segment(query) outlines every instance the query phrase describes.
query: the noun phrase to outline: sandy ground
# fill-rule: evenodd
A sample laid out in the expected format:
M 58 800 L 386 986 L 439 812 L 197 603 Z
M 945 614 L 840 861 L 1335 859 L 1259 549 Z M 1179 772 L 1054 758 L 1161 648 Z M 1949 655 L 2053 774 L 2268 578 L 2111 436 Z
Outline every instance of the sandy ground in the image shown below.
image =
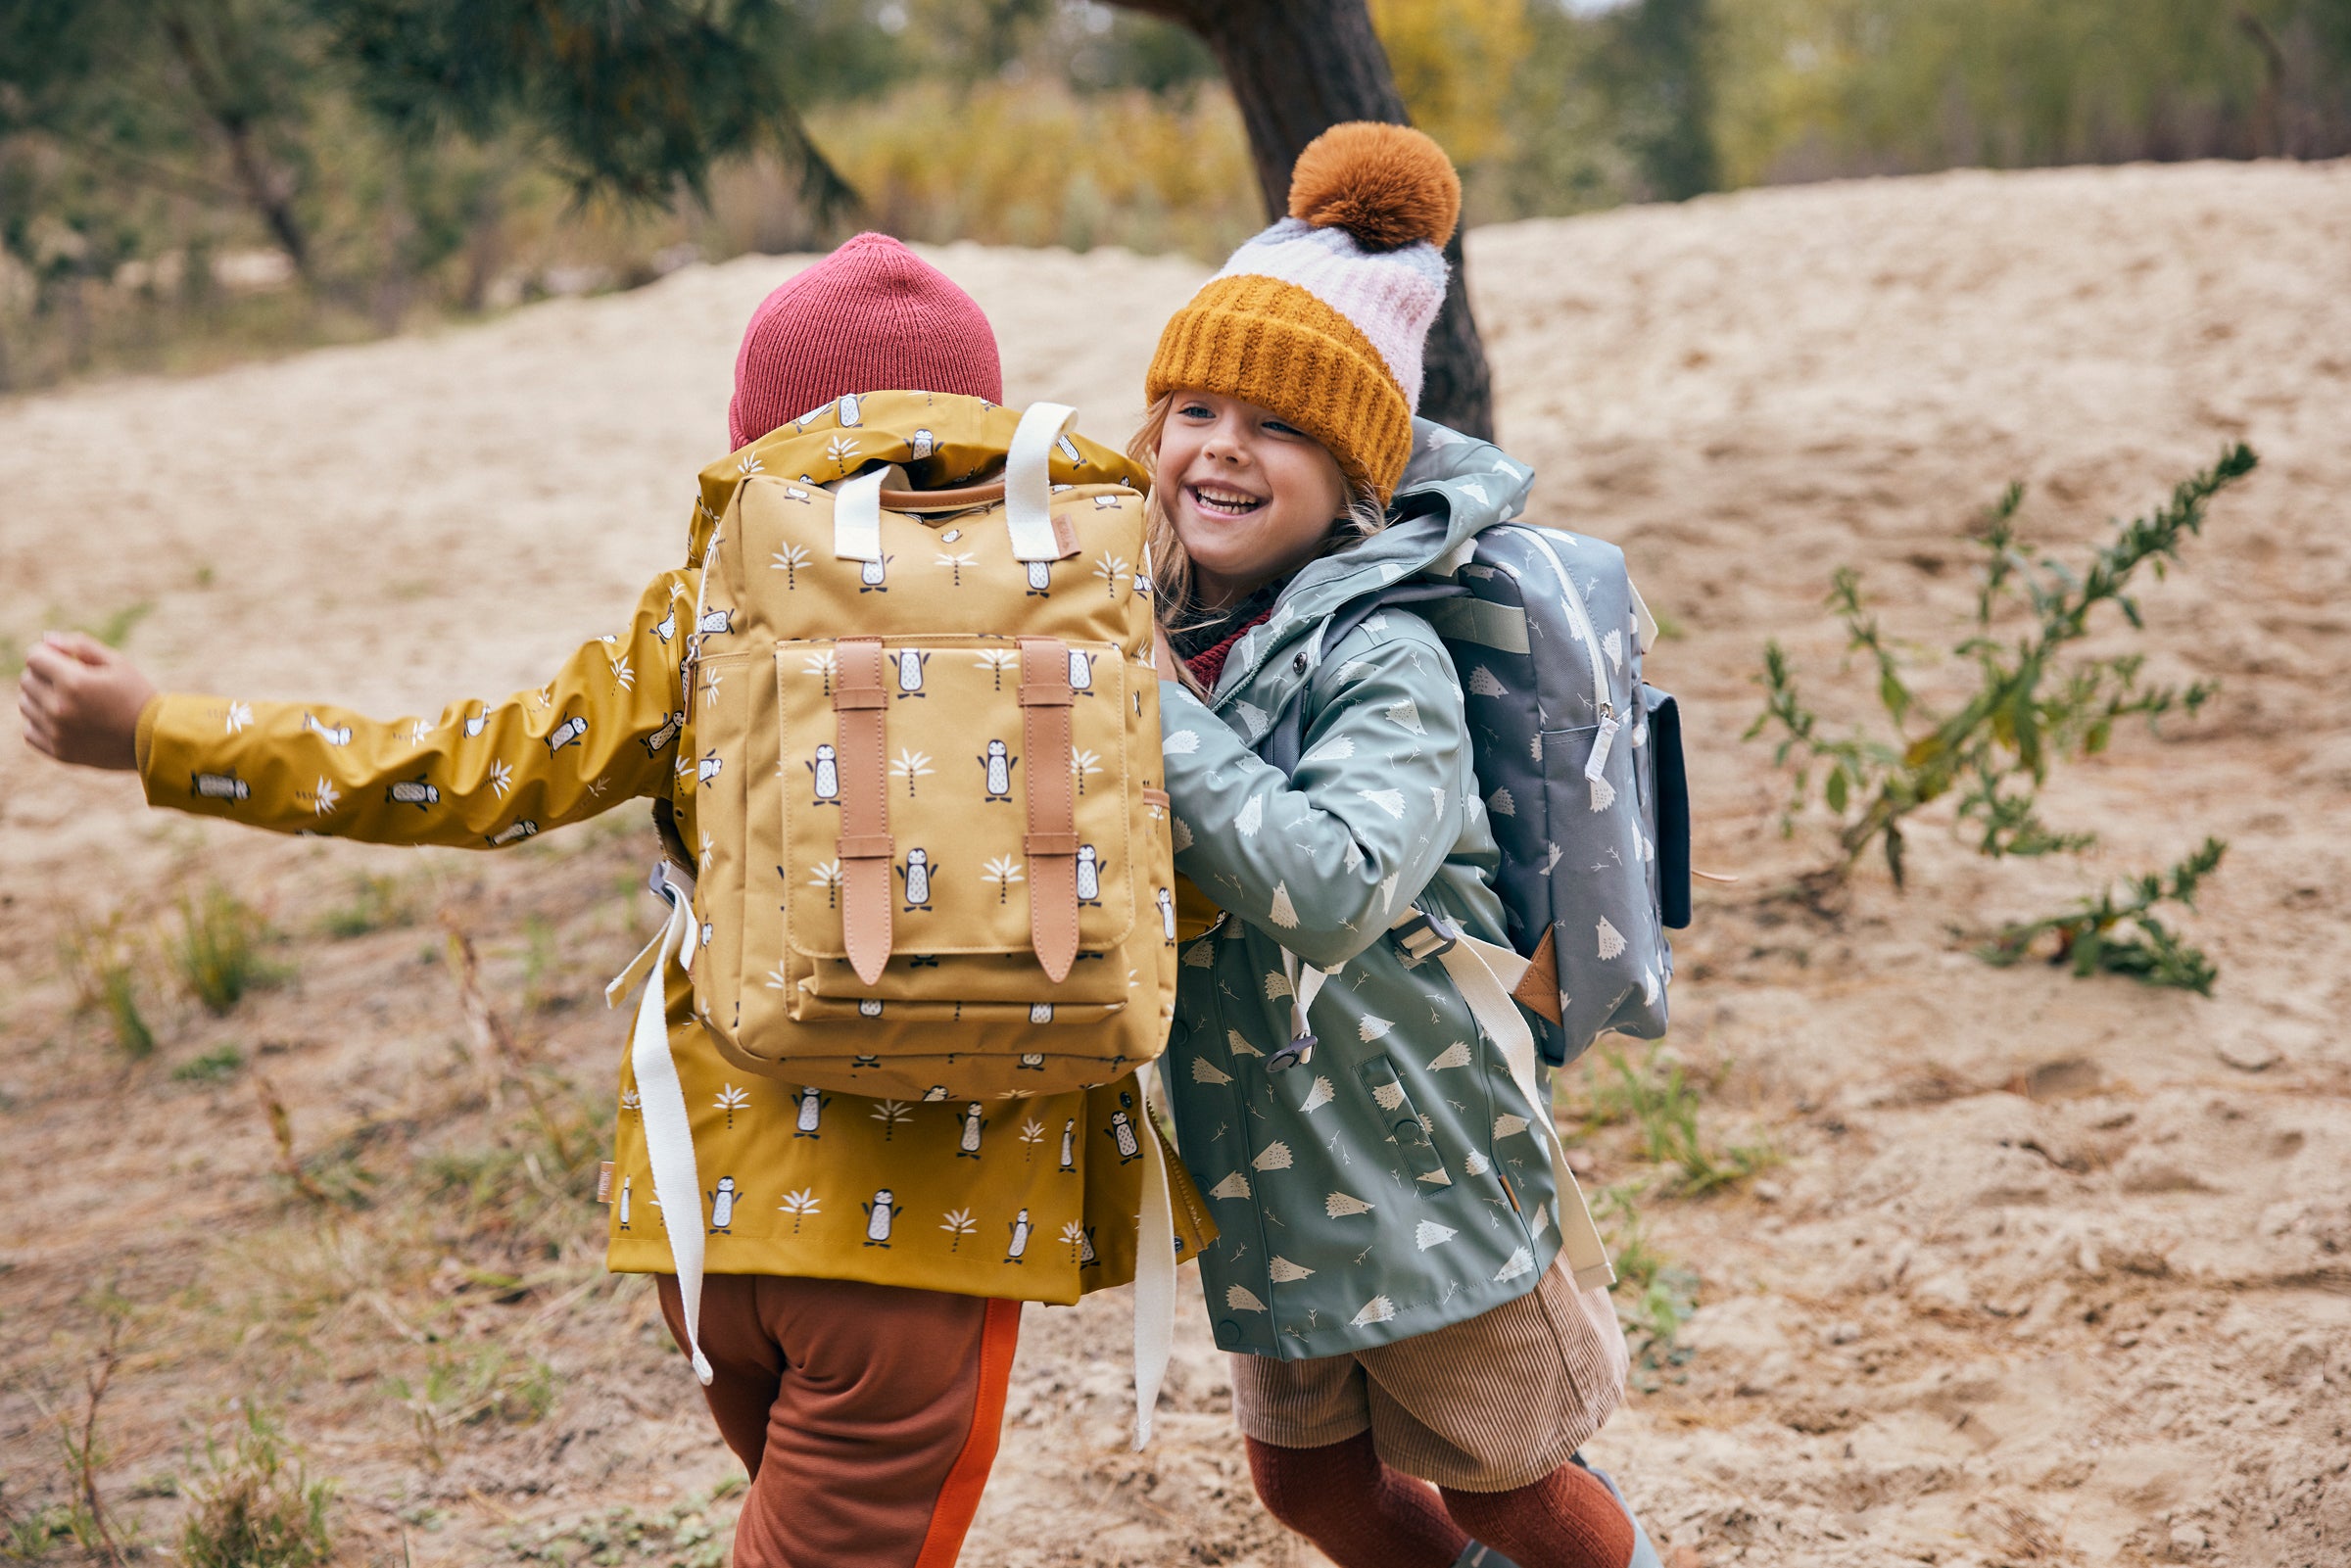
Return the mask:
M 2351 1559 L 2351 166 L 2202 166 L 1841 183 L 1479 231 L 1469 249 L 1508 446 L 1540 468 L 1535 516 L 1619 541 L 1673 633 L 1650 667 L 1685 703 L 1703 865 L 1746 879 L 1703 893 L 1675 990 L 1675 1048 L 1704 1075 L 1719 1138 L 1767 1137 L 1785 1163 L 1733 1196 L 1643 1204 L 1649 1244 L 1702 1278 L 1689 1357 L 1593 1445 L 1684 1564 L 2338 1564 Z M 64 1495 L 55 1413 L 74 1412 L 110 1288 L 132 1308 L 103 1423 L 109 1506 L 164 1541 L 181 1509 L 168 1482 L 236 1396 L 264 1400 L 340 1490 L 350 1559 L 463 1564 L 612 1505 L 657 1513 L 731 1472 L 636 1283 L 600 1275 L 600 1224 L 532 1145 L 520 1100 L 473 1062 L 430 919 L 447 909 L 484 944 L 490 992 L 587 1107 L 605 1096 L 621 1032 L 592 1000 L 647 915 L 624 891 L 647 838 L 636 813 L 499 859 L 274 841 L 144 812 L 134 784 L 50 767 L 0 745 L 0 1184 L 15 1214 L 0 1254 L 0 1506 L 22 1513 Z M 692 269 L 631 296 L 539 306 L 489 325 L 169 382 L 119 381 L 0 406 L 0 637 L 151 604 L 129 646 L 171 686 L 349 701 L 387 715 L 533 684 L 678 551 L 691 472 L 719 450 L 735 332 L 788 260 Z M 1825 855 L 1818 826 L 1779 836 L 1781 784 L 1745 729 L 1763 639 L 1786 642 L 1824 708 L 1848 712 L 1821 594 L 1837 563 L 1860 566 L 1893 626 L 1930 638 L 1973 597 L 1964 526 L 2011 476 L 2030 482 L 2033 535 L 2076 550 L 2239 437 L 2265 459 L 2147 604 L 2154 670 L 2225 683 L 2215 707 L 2163 742 L 2134 733 L 2052 791 L 2053 814 L 2105 834 L 2086 862 L 1987 865 L 1929 827 L 1905 896 L 1872 871 L 1835 918 L 1766 894 Z M 1124 1452 L 1124 1301 L 1031 1314 L 997 1474 L 965 1563 L 1315 1563 L 1254 1505 L 1229 1426 L 1229 1387 L 1191 1302 L 1158 1447 Z M 1128 429 L 1155 329 L 1202 273 L 1184 261 L 954 249 L 936 253 L 999 325 L 1012 398 L 1073 401 L 1099 434 Z M 154 1001 L 158 1056 L 127 1066 L 71 1002 L 60 930 L 116 914 L 155 956 L 180 895 L 215 879 L 268 910 L 292 979 L 222 1020 Z M 2232 845 L 2189 930 L 2222 966 L 2214 1000 L 1977 963 L 1969 944 L 1998 921 L 2047 912 L 2107 875 L 2168 863 L 2209 832 Z M 307 1168 L 374 1198 L 321 1212 L 289 1194 L 255 1089 L 282 1095 Z M 420 921 L 340 941 L 317 933 L 361 870 L 394 878 Z M 252 1064 L 227 1084 L 180 1081 L 173 1070 L 226 1040 Z M 1642 1174 L 1625 1134 L 1594 1143 L 1604 1182 Z

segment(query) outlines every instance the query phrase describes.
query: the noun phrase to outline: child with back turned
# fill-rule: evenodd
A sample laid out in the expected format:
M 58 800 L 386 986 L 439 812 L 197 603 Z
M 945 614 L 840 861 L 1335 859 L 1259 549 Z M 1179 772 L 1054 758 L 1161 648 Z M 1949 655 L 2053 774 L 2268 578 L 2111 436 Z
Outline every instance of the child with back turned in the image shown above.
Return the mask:
M 1183 1154 L 1223 1233 L 1200 1259 L 1215 1339 L 1232 1354 L 1235 1412 L 1264 1503 L 1344 1568 L 1435 1568 L 1513 1559 L 1522 1568 L 1624 1568 L 1657 1559 L 1618 1495 L 1576 1454 L 1622 1398 L 1626 1352 L 1603 1285 L 1581 1290 L 1561 1258 L 1563 1221 L 1589 1223 L 1572 1189 L 1556 1177 L 1533 1105 L 1433 951 L 1432 931 L 1499 944 L 1507 940 L 1462 691 L 1447 650 L 1425 619 L 1394 604 L 1326 639 L 1342 607 L 1428 567 L 1517 508 L 1532 476 L 1494 448 L 1414 420 L 1424 334 L 1442 300 L 1460 187 L 1442 152 L 1415 131 L 1359 123 L 1329 130 L 1298 159 L 1287 218 L 1249 241 L 1166 327 L 1148 375 L 1149 416 L 1130 452 L 1154 470 L 1152 557 L 1162 619 L 1163 725 L 1178 869 L 1193 889 L 1176 1021 L 1165 1071 Z M 1304 703 L 1303 748 L 1289 772 L 1258 756 L 1271 717 Z
M 695 1353 L 712 1416 L 752 1478 L 733 1548 L 737 1568 L 796 1568 L 851 1562 L 909 1568 L 953 1562 L 991 1468 L 1024 1301 L 1063 1302 L 1132 1277 L 1142 1166 L 1107 1152 L 1138 1090 L 1132 1073 L 1101 1088 L 1027 1099 L 1027 1119 L 1059 1138 L 1059 1161 L 1001 1143 L 988 1159 L 958 1158 L 960 1104 L 908 1105 L 808 1091 L 732 1067 L 691 1014 L 692 987 L 669 986 L 667 1031 L 700 1170 L 723 1174 L 708 1199 L 707 1268 L 697 1322 L 680 1290 L 663 1210 L 654 1206 L 634 1070 L 621 1072 L 607 1265 L 656 1276 L 672 1334 Z M 670 852 L 693 868 L 695 764 L 679 747 L 699 566 L 657 575 L 621 635 L 586 642 L 546 687 L 388 724 L 325 705 L 156 693 L 124 657 L 86 638 L 53 635 L 29 656 L 20 698 L 29 743 L 62 761 L 138 771 L 151 802 L 264 828 L 391 842 L 499 848 L 649 796 L 681 835 Z M 884 235 L 862 235 L 774 292 L 749 323 L 738 359 L 728 456 L 703 470 L 691 531 L 696 560 L 741 475 L 764 469 L 833 483 L 861 463 L 842 429 L 970 450 L 1007 420 L 995 338 L 977 305 L 943 275 Z M 977 1214 L 996 1223 L 1013 1215 L 1038 1233 L 1088 1238 L 1084 1249 L 958 1246 Z M 1114 451 L 1087 446 L 1093 472 L 1143 478 Z M 915 484 L 935 487 L 969 477 L 912 465 Z

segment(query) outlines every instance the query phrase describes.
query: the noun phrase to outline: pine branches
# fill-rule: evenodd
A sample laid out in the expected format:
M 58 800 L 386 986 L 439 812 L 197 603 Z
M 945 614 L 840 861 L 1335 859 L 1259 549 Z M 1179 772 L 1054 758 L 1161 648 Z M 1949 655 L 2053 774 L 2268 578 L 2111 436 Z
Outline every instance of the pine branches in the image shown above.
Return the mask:
M 2080 852 L 2096 844 L 2094 832 L 2056 829 L 2040 817 L 2039 795 L 2056 762 L 2090 757 L 2106 749 L 2119 723 L 2197 713 L 2217 690 L 2209 682 L 2168 687 L 2146 681 L 2143 653 L 2086 655 L 2073 646 L 2099 627 L 2101 606 L 2112 606 L 2134 631 L 2145 626 L 2133 587 L 2142 569 L 2161 580 L 2201 529 L 2210 499 L 2257 466 L 2252 449 L 2235 443 L 2213 465 L 2175 485 L 2165 504 L 2123 524 L 2082 568 L 2032 550 L 2017 532 L 2024 487 L 2013 483 L 1987 514 L 1976 540 L 1985 553 L 1974 614 L 1950 655 L 1975 667 L 1976 687 L 1955 708 L 1942 709 L 1912 686 L 1908 665 L 1864 599 L 1860 575 L 1848 566 L 1836 571 L 1826 602 L 1845 628 L 1848 654 L 1871 675 L 1882 722 L 1833 736 L 1802 698 L 1788 657 L 1776 641 L 1766 644 L 1762 676 L 1766 703 L 1746 737 L 1778 731 L 1773 762 L 1794 776 L 1783 831 L 1817 798 L 1837 823 L 1838 859 L 1811 879 L 1818 885 L 1839 886 L 1872 850 L 1882 855 L 1897 887 L 1905 883 L 1905 824 L 1921 807 L 1953 795 L 1959 831 L 1990 859 Z M 2077 911 L 2005 933 L 2059 931 L 2079 974 L 2106 970 L 2208 992 L 2212 969 L 2202 955 L 2179 943 L 2146 912 L 2160 902 L 2187 902 L 2197 879 L 2217 864 L 2220 845 L 2212 842 L 2162 877 L 2138 879 L 2121 903 L 2105 894 Z M 2102 934 L 2120 926 L 2136 933 L 2116 946 Z

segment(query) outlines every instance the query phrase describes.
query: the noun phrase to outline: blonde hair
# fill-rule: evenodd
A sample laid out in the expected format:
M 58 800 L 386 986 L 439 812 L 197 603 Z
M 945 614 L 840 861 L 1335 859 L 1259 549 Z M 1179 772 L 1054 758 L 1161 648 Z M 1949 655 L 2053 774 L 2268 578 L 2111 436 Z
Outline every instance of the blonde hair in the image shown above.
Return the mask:
M 1154 478 L 1146 512 L 1146 538 L 1156 619 L 1163 631 L 1172 633 L 1182 628 L 1191 609 L 1192 567 L 1157 481 L 1157 456 L 1166 424 L 1178 393 L 1162 394 L 1152 404 L 1127 448 L 1127 455 Z M 1345 510 L 1335 518 L 1320 554 L 1327 555 L 1382 530 L 1388 520 L 1374 491 L 1341 468 Z M 1187 669 L 1177 662 L 1186 685 L 1195 685 Z

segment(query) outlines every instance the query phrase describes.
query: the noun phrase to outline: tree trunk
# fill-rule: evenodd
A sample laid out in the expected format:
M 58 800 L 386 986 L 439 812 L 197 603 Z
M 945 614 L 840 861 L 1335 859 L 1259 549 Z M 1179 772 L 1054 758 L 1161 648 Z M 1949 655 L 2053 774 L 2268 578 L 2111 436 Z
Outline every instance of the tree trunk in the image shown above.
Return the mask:
M 1219 59 L 1242 114 L 1264 200 L 1271 215 L 1284 214 L 1291 168 L 1304 146 L 1332 124 L 1359 119 L 1409 124 L 1408 115 L 1364 0 L 1112 0 L 1119 5 L 1178 23 L 1200 35 Z M 1451 268 L 1447 299 L 1427 340 L 1419 412 L 1429 419 L 1486 440 L 1493 437 L 1492 392 L 1484 351 L 1466 297 L 1461 234 L 1457 231 L 1445 250 Z

